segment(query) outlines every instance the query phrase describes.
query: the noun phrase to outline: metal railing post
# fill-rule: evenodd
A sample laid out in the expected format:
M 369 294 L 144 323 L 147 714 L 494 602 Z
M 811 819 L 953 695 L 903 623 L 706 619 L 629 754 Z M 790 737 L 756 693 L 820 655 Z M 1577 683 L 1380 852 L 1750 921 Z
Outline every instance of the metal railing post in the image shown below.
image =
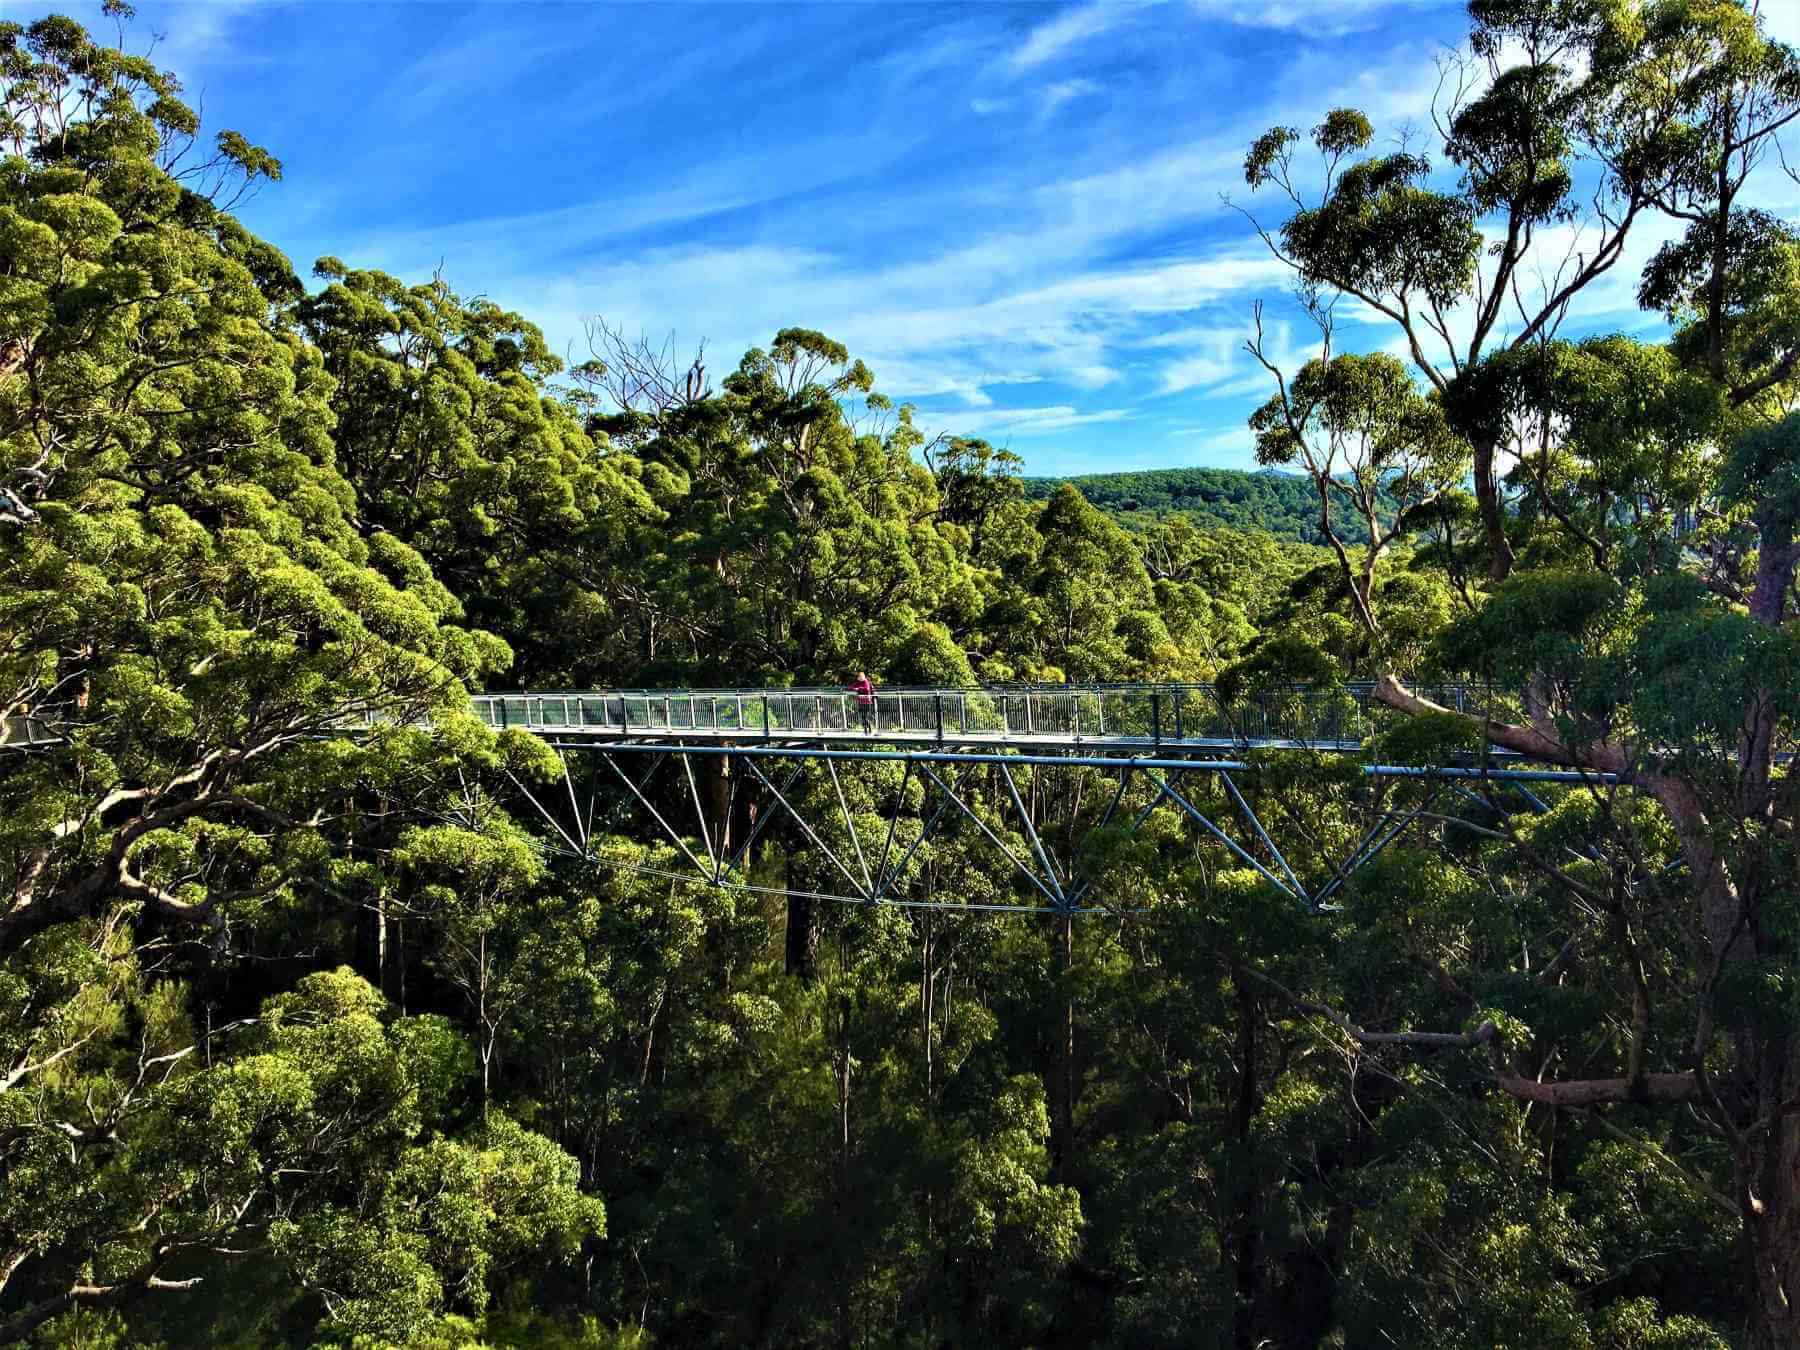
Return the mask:
M 933 691 L 936 737 L 938 742 L 942 743 L 944 734 L 942 696 L 940 692 Z
M 1152 692 L 1151 697 L 1151 705 L 1153 728 L 1153 742 L 1159 746 L 1162 740 L 1161 727 L 1161 692 Z
M 770 716 L 769 697 L 766 693 L 761 695 L 763 730 L 764 738 L 769 738 L 771 733 L 770 726 Z

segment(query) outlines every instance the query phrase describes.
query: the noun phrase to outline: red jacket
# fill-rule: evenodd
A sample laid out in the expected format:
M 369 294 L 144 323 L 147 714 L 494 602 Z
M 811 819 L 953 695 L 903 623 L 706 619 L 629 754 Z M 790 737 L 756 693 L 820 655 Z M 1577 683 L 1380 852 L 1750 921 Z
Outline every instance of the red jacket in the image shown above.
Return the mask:
M 875 691 L 872 682 L 865 678 L 845 686 L 847 691 L 855 693 L 859 704 L 864 706 L 871 705 L 874 701 L 874 695 Z

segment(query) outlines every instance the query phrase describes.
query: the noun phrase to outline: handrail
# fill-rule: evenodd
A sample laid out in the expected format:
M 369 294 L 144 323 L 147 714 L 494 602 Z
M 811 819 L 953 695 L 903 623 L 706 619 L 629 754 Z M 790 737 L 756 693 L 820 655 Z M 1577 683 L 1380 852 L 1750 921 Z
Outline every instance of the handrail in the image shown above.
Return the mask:
M 1324 745 L 1353 749 L 1382 725 L 1401 718 L 1374 700 L 1372 683 L 1335 686 L 1286 685 L 1225 701 L 1213 684 L 1155 684 L 887 686 L 876 689 L 865 714 L 858 695 L 840 686 L 702 689 L 636 688 L 501 691 L 472 695 L 472 710 L 491 728 L 629 737 L 647 734 L 681 737 L 828 737 L 874 734 L 916 741 L 1151 744 Z M 61 742 L 52 707 L 0 720 L 0 749 L 33 749 Z M 1421 687 L 1420 692 L 1453 708 L 1492 707 L 1505 696 L 1486 686 L 1454 683 Z M 364 718 L 365 728 L 382 719 Z
M 784 688 L 524 690 L 476 695 L 471 702 L 481 719 L 492 727 L 633 735 L 658 733 L 679 736 L 883 734 L 935 739 L 1110 741 L 1358 744 L 1387 719 L 1400 717 L 1374 700 L 1372 683 L 1330 687 L 1287 685 L 1225 700 L 1213 684 L 890 686 L 878 688 L 867 701 L 843 686 L 793 686 Z M 1502 697 L 1489 687 L 1452 683 L 1420 690 L 1450 707 L 1494 706 Z

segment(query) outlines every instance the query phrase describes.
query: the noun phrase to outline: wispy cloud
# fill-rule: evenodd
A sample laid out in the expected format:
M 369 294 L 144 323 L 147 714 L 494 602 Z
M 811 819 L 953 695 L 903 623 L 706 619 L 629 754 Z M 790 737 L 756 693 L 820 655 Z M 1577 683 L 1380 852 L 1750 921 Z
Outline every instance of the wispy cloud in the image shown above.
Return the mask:
M 1197 388 L 1215 387 L 1241 372 L 1244 358 L 1241 348 L 1243 336 L 1238 330 L 1224 329 L 1211 332 L 1184 354 L 1161 365 L 1158 371 L 1159 392 L 1166 395 Z
M 1443 7 L 1443 0 L 1189 0 L 1195 10 L 1203 19 L 1243 26 L 1300 32 L 1309 39 L 1332 38 L 1372 31 L 1409 12 Z
M 1218 427 L 1183 426 L 1172 429 L 1171 438 L 1196 457 L 1208 463 L 1231 467 L 1249 467 L 1255 464 L 1255 441 L 1247 426 L 1241 424 L 1236 426 Z
M 567 11 L 531 6 L 329 6 L 303 24 L 291 7 L 187 7 L 214 54 L 195 61 L 199 75 L 242 52 L 271 59 L 266 80 L 229 80 L 236 102 L 212 118 L 257 137 L 262 124 L 282 125 L 290 180 L 258 201 L 250 223 L 303 261 L 321 252 L 417 279 L 442 263 L 452 285 L 522 311 L 576 358 L 584 357 L 583 320 L 599 314 L 630 331 L 707 343 L 715 372 L 794 322 L 824 330 L 870 362 L 885 393 L 919 403 L 921 425 L 1021 441 L 1035 466 L 1086 455 L 1091 467 L 1242 454 L 1226 433 L 1267 391 L 1266 375 L 1240 351 L 1252 299 L 1268 297 L 1283 359 L 1305 360 L 1305 344 L 1278 327 L 1289 277 L 1219 198 L 1242 185 L 1243 148 L 1273 121 L 1309 125 L 1338 103 L 1359 103 L 1381 122 L 1427 110 L 1436 37 L 1462 28 L 1457 5 L 1286 0 L 1148 5 L 1110 1 L 1027 11 L 997 6 L 741 7 L 732 41 L 694 32 L 691 10 L 647 7 L 604 11 L 605 23 L 570 25 Z M 1398 13 L 1410 20 L 1403 34 L 1341 35 Z M 1249 23 L 1290 31 L 1272 40 L 1234 31 Z M 1282 44 L 1279 63 L 1249 50 L 1263 40 Z
M 125 49 L 140 51 L 148 47 L 153 60 L 182 74 L 204 66 L 243 66 L 272 58 L 237 40 L 258 10 L 266 9 L 272 0 L 216 0 L 201 6 L 140 5 L 139 22 L 123 27 Z M 99 6 L 94 4 L 95 18 L 88 20 L 95 35 L 116 36 L 115 21 L 98 14 Z
M 962 434 L 989 437 L 1003 435 L 1024 438 L 1033 438 L 1082 427 L 1126 422 L 1139 415 L 1134 409 L 1122 408 L 1083 412 L 1070 405 L 982 410 L 974 412 L 960 412 L 951 417 L 936 413 L 924 413 L 920 419 L 921 426 L 928 431 L 940 426 Z
M 401 105 L 405 115 L 416 117 L 434 113 L 453 102 L 465 104 L 505 93 L 528 81 L 532 74 L 567 51 L 567 41 L 548 33 L 496 44 L 492 32 L 480 24 L 465 24 L 448 39 L 408 64 L 395 83 L 405 93 Z
M 1032 29 L 1023 43 L 1012 52 L 1005 63 L 1012 72 L 1021 72 L 1038 67 L 1062 56 L 1072 48 L 1131 19 L 1135 7 L 1124 0 L 1103 0 L 1064 10 L 1052 19 Z
M 1184 330 L 1162 335 L 1141 345 L 1149 348 L 1174 351 L 1176 355 L 1157 364 L 1158 394 L 1171 395 L 1200 390 L 1215 402 L 1251 398 L 1259 402 L 1275 392 L 1273 378 L 1245 347 L 1253 332 L 1247 316 L 1239 323 L 1218 328 Z M 1287 319 L 1273 319 L 1264 327 L 1263 353 L 1278 369 L 1290 374 L 1323 352 L 1322 341 Z
M 1071 101 L 1100 92 L 1102 87 L 1097 81 L 1085 78 L 1074 78 L 1049 84 L 1040 92 L 1039 105 L 1041 115 L 1047 117 L 1055 113 L 1058 108 Z
M 452 278 L 478 268 L 489 294 L 536 317 L 564 345 L 595 312 L 631 329 L 706 338 L 720 361 L 795 321 L 824 329 L 870 362 L 886 392 L 927 406 L 920 419 L 1025 437 L 1083 433 L 1121 420 L 1120 398 L 1202 397 L 1221 404 L 1266 396 L 1267 375 L 1241 352 L 1251 297 L 1283 293 L 1290 275 L 1220 206 L 1219 193 L 1238 178 L 1242 147 L 1268 114 L 1252 108 L 1183 145 L 1114 156 L 1122 165 L 1066 177 L 1054 159 L 1012 167 L 1027 183 L 893 183 L 871 198 L 855 180 L 822 181 L 845 166 L 826 157 L 780 176 L 758 174 L 753 156 L 657 190 L 537 212 L 464 221 L 448 228 L 371 238 L 372 262 L 395 268 L 432 264 L 447 254 Z M 916 219 L 954 219 L 959 227 L 921 239 L 907 237 Z M 1087 95 L 1099 81 L 1075 77 L 1047 85 L 1065 99 Z M 1063 397 L 1008 409 L 1028 385 L 1046 386 Z M 867 257 L 868 243 L 883 229 L 902 242 L 887 256 Z M 1147 257 L 1134 242 L 1158 235 L 1180 240 Z M 694 243 L 645 242 L 673 230 L 701 234 Z M 1087 397 L 1108 390 L 1107 406 L 1094 411 Z M 1331 89 L 1311 92 L 1322 112 Z

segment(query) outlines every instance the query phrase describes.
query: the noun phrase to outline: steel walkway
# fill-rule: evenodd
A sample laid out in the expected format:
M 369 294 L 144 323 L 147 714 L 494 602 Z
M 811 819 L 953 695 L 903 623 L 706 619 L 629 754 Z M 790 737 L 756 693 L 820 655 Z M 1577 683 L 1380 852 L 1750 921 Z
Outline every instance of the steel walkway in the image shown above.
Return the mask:
M 1221 862 L 1253 870 L 1278 891 L 1314 910 L 1327 906 L 1353 875 L 1409 831 L 1445 828 L 1447 799 L 1470 801 L 1486 812 L 1542 811 L 1548 803 L 1532 789 L 1610 782 L 1610 777 L 1541 766 L 1499 752 L 1438 766 L 1382 763 L 1373 738 L 1406 719 L 1374 701 L 1372 684 L 1327 690 L 1295 685 L 1230 700 L 1206 684 L 880 689 L 865 721 L 855 695 L 839 688 L 520 691 L 474 698 L 475 712 L 490 728 L 531 732 L 562 752 L 563 781 L 547 789 L 512 780 L 549 830 L 552 854 L 735 890 L 798 893 L 752 882 L 754 846 L 772 827 L 821 864 L 835 887 L 803 893 L 833 901 L 1064 914 L 1117 912 L 1082 874 L 1083 855 L 1102 830 L 1135 836 L 1159 807 L 1172 811 L 1194 846 L 1221 849 Z M 1376 799 L 1360 837 L 1338 858 L 1303 877 L 1253 803 L 1269 755 L 1354 756 Z M 909 892 L 910 866 L 926 843 L 958 827 L 985 839 L 1013 876 L 1019 903 L 921 899 Z M 623 863 L 605 841 L 622 805 L 661 837 L 684 867 L 650 868 Z M 848 774 L 901 765 L 901 791 L 864 794 L 884 803 L 869 839 L 848 802 Z M 1419 688 L 1418 692 L 1449 709 L 1517 717 L 1504 694 L 1468 684 Z M 1057 773 L 1098 770 L 1106 809 L 1081 813 Z M 902 804 L 908 781 L 925 791 L 916 822 Z M 723 780 L 728 801 L 708 801 Z
M 1409 832 L 1450 830 L 1455 800 L 1473 801 L 1485 815 L 1547 810 L 1543 792 L 1615 780 L 1536 764 L 1497 752 L 1430 766 L 1382 762 L 1377 737 L 1406 719 L 1374 701 L 1371 684 L 1329 689 L 1291 685 L 1229 700 L 1207 685 L 1014 686 L 880 689 L 865 721 L 855 695 L 840 688 L 533 690 L 475 696 L 473 711 L 491 729 L 530 732 L 560 751 L 561 782 L 531 784 L 507 774 L 519 802 L 537 813 L 548 853 L 598 867 L 617 867 L 714 887 L 799 894 L 755 882 L 755 845 L 780 833 L 791 856 L 807 855 L 834 886 L 803 893 L 841 902 L 1074 914 L 1119 910 L 1099 896 L 1083 865 L 1091 845 L 1106 830 L 1134 838 L 1159 809 L 1186 834 L 1184 848 L 1214 848 L 1222 865 L 1249 868 L 1277 890 L 1315 911 L 1328 905 L 1354 874 Z M 1275 801 L 1270 766 L 1296 755 L 1354 759 L 1363 790 L 1341 789 L 1344 820 L 1357 820 L 1358 839 L 1329 861 L 1304 821 L 1273 829 L 1257 808 Z M 1014 895 L 980 901 L 916 894 L 921 849 L 958 830 L 1004 859 Z M 1502 691 L 1462 684 L 1416 689 L 1436 703 L 1460 711 L 1516 718 L 1520 711 Z M 49 750 L 58 742 L 56 709 L 0 722 L 0 749 Z M 667 845 L 676 867 L 626 863 L 612 841 L 633 817 Z M 852 811 L 846 786 L 858 772 L 889 775 L 857 796 L 876 810 Z M 1086 809 L 1069 773 L 1082 771 L 1101 797 Z M 906 806 L 913 782 L 923 791 L 922 806 Z M 1294 865 L 1303 846 L 1314 860 Z
M 877 691 L 866 730 L 854 695 L 837 688 L 788 689 L 527 691 L 476 696 L 471 702 L 489 727 L 525 729 L 566 747 L 647 738 L 686 745 L 771 743 L 851 747 L 867 744 L 1132 754 L 1260 749 L 1356 752 L 1371 735 L 1404 719 L 1374 702 L 1370 684 L 1328 690 L 1299 686 L 1227 701 L 1210 685 L 1140 685 L 882 689 Z M 1460 684 L 1420 689 L 1423 695 L 1458 711 L 1499 710 L 1505 703 L 1490 690 Z

